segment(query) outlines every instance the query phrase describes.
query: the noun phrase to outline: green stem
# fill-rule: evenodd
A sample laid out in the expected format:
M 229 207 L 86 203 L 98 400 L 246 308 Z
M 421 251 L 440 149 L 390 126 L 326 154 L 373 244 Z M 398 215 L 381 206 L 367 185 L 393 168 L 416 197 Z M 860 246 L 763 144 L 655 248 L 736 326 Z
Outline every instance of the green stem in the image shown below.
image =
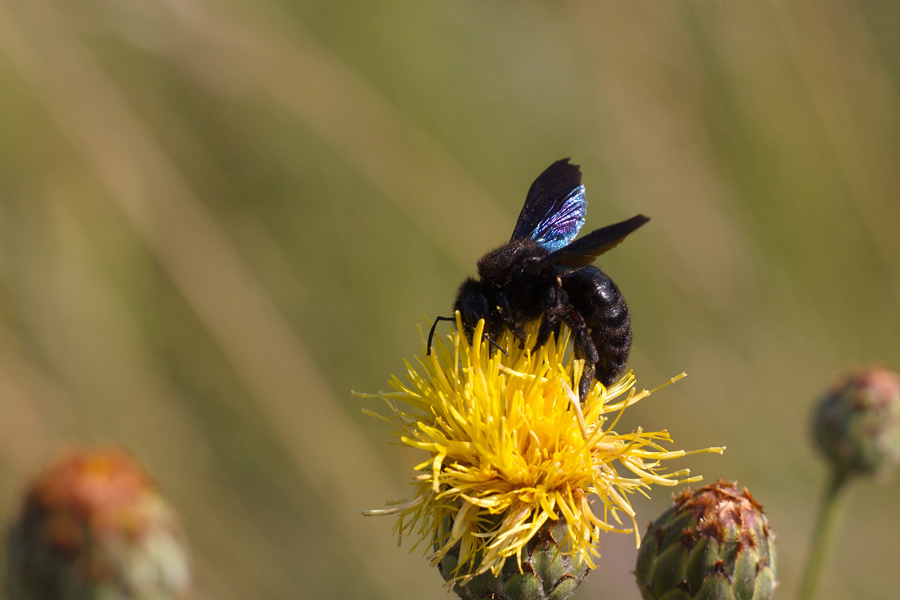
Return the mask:
M 846 472 L 835 472 L 824 494 L 819 514 L 810 556 L 806 568 L 798 600 L 813 600 L 820 580 L 823 568 L 828 559 L 835 537 L 842 512 L 842 499 L 845 486 L 849 478 Z

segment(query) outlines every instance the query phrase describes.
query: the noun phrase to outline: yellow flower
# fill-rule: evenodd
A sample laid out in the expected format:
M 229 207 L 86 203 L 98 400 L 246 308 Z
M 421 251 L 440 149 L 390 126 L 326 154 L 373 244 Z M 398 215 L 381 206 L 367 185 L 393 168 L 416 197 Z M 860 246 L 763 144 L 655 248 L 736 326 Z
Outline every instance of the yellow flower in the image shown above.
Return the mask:
M 639 545 L 635 514 L 627 496 L 637 491 L 645 495 L 652 484 L 668 486 L 701 480 L 686 469 L 667 473 L 661 462 L 691 453 L 664 449 L 662 443 L 671 441 L 666 431 L 619 434 L 613 429 L 624 410 L 650 394 L 647 390 L 635 392 L 635 379 L 630 372 L 608 389 L 596 381 L 582 404 L 575 396 L 584 361 L 573 359 L 567 330 L 535 350 L 536 325 L 530 327 L 524 348 L 508 333 L 497 343 L 509 353 L 498 352 L 482 337 L 483 321 L 475 330 L 472 344 L 468 343 L 457 312 L 457 329 L 444 340 L 436 340 L 431 354 L 418 356 L 414 364 L 407 363 L 406 383 L 395 376 L 390 382 L 394 391 L 373 395 L 382 398 L 393 413 L 389 419 L 403 444 L 424 451 L 428 457 L 417 466 L 410 500 L 387 509 L 364 511 L 368 515 L 398 514 L 397 535 L 414 534 L 434 548 L 431 563 L 438 564 L 451 549 L 458 548 L 458 566 L 450 583 L 462 583 L 489 571 L 498 576 L 506 558 L 516 556 L 521 571 L 521 550 L 545 524 L 562 519 L 567 525 L 565 548 L 574 561 L 593 569 L 600 532 L 633 532 Z M 709 448 L 698 452 L 722 452 L 724 448 Z

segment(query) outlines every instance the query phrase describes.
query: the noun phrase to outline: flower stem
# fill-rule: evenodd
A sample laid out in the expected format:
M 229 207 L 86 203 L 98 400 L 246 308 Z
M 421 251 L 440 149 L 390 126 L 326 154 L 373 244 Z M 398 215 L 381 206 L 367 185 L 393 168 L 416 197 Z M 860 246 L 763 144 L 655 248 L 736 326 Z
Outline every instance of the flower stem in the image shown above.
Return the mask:
M 837 531 L 837 526 L 841 519 L 844 493 L 849 478 L 847 472 L 835 471 L 822 499 L 812 546 L 798 600 L 812 600 L 815 596 L 823 568 L 828 559 Z

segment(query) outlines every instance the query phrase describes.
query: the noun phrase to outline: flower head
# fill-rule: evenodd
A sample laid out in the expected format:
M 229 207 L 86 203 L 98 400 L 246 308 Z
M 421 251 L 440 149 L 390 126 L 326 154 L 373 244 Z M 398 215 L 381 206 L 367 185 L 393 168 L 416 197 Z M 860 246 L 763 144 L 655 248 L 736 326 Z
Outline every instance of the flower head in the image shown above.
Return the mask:
M 40 600 L 104 598 L 110 600 L 173 600 L 187 597 L 189 581 L 187 552 L 177 517 L 146 473 L 130 456 L 115 448 L 103 449 L 76 449 L 66 453 L 31 483 L 20 514 L 11 528 L 7 544 L 8 594 L 14 600 Z
M 650 525 L 639 552 L 635 572 L 643 600 L 702 598 L 706 599 L 767 600 L 772 597 L 776 584 L 776 558 L 775 535 L 768 523 L 763 508 L 750 494 L 746 488 L 740 489 L 735 484 L 720 479 L 717 483 L 695 490 L 689 488 L 676 496 L 672 506 Z
M 840 475 L 883 475 L 889 473 L 900 461 L 900 375 L 889 369 L 879 366 L 872 366 L 844 374 L 836 380 L 822 397 L 815 410 L 813 421 L 813 433 L 819 448 L 831 463 L 833 469 Z
M 634 389 L 635 380 L 630 372 L 608 389 L 596 381 L 581 403 L 574 393 L 584 362 L 571 357 L 568 330 L 535 349 L 536 327 L 532 326 L 523 345 L 507 333 L 498 343 L 506 352 L 494 351 L 483 335 L 483 322 L 476 328 L 471 345 L 467 340 L 457 313 L 457 329 L 444 340 L 437 340 L 431 354 L 419 356 L 413 364 L 407 363 L 408 379 L 392 378 L 393 392 L 378 394 L 393 412 L 388 420 L 398 427 L 399 441 L 428 455 L 417 467 L 410 500 L 390 508 L 365 514 L 398 514 L 397 534 L 415 534 L 435 549 L 430 560 L 437 565 L 453 551 L 455 570 L 445 574 L 452 583 L 463 584 L 484 572 L 499 575 L 507 558 L 515 557 L 522 572 L 522 550 L 543 527 L 565 522 L 564 546 L 575 565 L 593 567 L 600 532 L 633 532 L 640 543 L 629 495 L 635 492 L 645 493 L 654 484 L 668 486 L 699 479 L 682 470 L 667 473 L 661 462 L 689 454 L 662 447 L 670 439 L 666 431 L 617 433 L 614 428 L 623 411 L 651 393 Z M 711 448 L 700 452 L 722 452 L 723 448 Z

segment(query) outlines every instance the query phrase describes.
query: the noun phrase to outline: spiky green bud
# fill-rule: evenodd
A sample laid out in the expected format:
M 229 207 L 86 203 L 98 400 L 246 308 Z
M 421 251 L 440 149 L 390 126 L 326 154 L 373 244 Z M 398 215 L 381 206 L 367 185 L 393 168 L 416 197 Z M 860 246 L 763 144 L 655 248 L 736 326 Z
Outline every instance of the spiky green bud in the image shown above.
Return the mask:
M 567 526 L 564 520 L 548 521 L 521 550 L 521 570 L 515 557 L 507 558 L 499 575 L 487 571 L 464 582 L 455 583 L 453 589 L 463 600 L 563 600 L 571 595 L 589 571 L 586 561 L 580 561 L 567 552 L 566 544 Z M 469 572 L 473 565 L 459 565 L 459 544 L 444 555 L 438 566 L 445 580 L 452 581 Z
M 13 600 L 171 600 L 186 598 L 189 579 L 186 552 L 176 517 L 148 477 L 129 456 L 116 449 L 72 451 L 34 480 L 27 492 L 21 513 L 11 528 L 7 545 L 8 587 L 9 597 Z
M 676 497 L 672 506 L 650 525 L 640 547 L 635 574 L 644 600 L 769 600 L 776 585 L 776 557 L 773 533 L 769 527 L 762 508 L 745 489 L 739 490 L 735 484 L 721 481 L 697 490 L 688 489 Z
M 862 369 L 840 377 L 823 396 L 818 405 L 814 415 L 813 430 L 817 444 L 839 475 L 860 474 L 885 474 L 900 461 L 900 375 L 886 368 L 876 366 Z

